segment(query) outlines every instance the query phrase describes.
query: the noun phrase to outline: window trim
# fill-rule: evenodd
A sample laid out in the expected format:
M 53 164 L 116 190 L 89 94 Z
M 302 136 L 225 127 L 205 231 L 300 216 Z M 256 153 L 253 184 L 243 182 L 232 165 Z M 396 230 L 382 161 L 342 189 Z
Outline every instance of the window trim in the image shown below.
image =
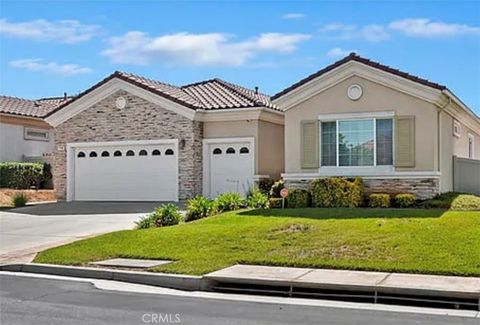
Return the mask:
M 332 169 L 387 169 L 391 169 L 395 164 L 395 113 L 392 111 L 387 111 L 383 112 L 370 112 L 350 113 L 328 114 L 322 114 L 318 115 L 319 125 L 318 135 L 319 139 L 318 149 L 319 157 L 319 170 Z M 373 129 L 374 151 L 374 160 L 373 165 L 367 166 L 340 166 L 339 163 L 339 121 L 357 121 L 359 120 L 372 120 L 374 125 Z M 383 119 L 392 119 L 392 165 L 377 165 L 377 150 L 376 127 L 376 121 Z M 321 126 L 322 122 L 336 122 L 336 166 L 322 166 L 322 137 Z
M 453 120 L 453 129 L 452 131 L 453 135 L 457 137 L 458 138 L 462 137 L 461 136 L 461 125 L 459 121 L 455 120 Z M 458 129 L 458 131 L 455 130 Z
M 475 135 L 469 132 L 467 133 L 468 143 L 468 155 L 469 159 L 475 159 Z M 470 139 L 472 144 L 471 149 L 472 149 L 470 152 Z
M 36 141 L 40 141 L 49 142 L 50 140 L 50 134 L 48 129 L 36 128 L 28 127 L 24 127 L 24 139 L 27 140 Z M 28 131 L 35 132 L 39 132 L 47 134 L 45 138 L 33 136 L 28 134 L 30 132 Z

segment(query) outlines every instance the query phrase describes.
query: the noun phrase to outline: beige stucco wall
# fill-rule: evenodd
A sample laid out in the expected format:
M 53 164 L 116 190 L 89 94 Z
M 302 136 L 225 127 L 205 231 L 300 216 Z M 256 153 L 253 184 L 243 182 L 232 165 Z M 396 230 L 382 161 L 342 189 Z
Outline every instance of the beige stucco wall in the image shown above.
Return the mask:
M 272 178 L 277 179 L 279 178 L 284 169 L 284 148 L 283 125 L 273 123 L 261 120 L 237 120 L 239 121 L 204 122 L 204 139 L 220 138 L 253 137 L 255 140 L 255 175 L 268 175 Z
M 437 111 L 434 105 L 417 98 L 357 76 L 353 76 L 291 108 L 285 114 L 285 161 L 286 173 L 295 173 L 316 172 L 316 170 L 302 170 L 300 163 L 300 121 L 305 120 L 316 120 L 320 114 L 363 112 L 394 111 L 396 115 L 404 115 L 415 116 L 416 125 L 415 154 L 416 163 L 414 168 L 396 168 L 397 171 L 438 171 L 437 147 Z M 363 89 L 363 96 L 357 101 L 350 100 L 346 94 L 348 86 L 359 83 Z
M 474 140 L 475 149 L 474 152 L 474 159 L 480 159 L 480 130 L 474 130 L 468 127 L 459 121 L 460 125 L 460 137 L 453 136 L 453 154 L 459 157 L 465 158 L 469 158 L 468 141 L 468 133 L 473 134 L 475 139 Z M 453 134 L 453 119 L 450 125 L 450 134 Z
M 439 188 L 440 186 L 440 192 L 447 192 L 453 190 L 453 154 L 454 148 L 453 126 L 453 118 L 448 114 L 444 112 L 440 112 L 440 130 L 441 128 L 440 137 L 441 145 L 440 149 L 441 155 L 440 168 L 441 174 Z

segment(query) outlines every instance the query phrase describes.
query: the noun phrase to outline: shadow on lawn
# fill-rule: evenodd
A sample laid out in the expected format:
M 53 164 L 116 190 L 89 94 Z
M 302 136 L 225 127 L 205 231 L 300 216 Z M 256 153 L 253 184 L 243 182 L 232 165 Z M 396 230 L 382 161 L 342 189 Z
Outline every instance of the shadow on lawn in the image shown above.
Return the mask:
M 238 213 L 238 215 L 247 216 L 283 217 L 297 217 L 317 219 L 343 219 L 388 218 L 440 218 L 447 210 L 429 209 L 383 209 L 361 208 L 314 208 L 292 209 L 286 209 L 258 209 L 245 211 Z

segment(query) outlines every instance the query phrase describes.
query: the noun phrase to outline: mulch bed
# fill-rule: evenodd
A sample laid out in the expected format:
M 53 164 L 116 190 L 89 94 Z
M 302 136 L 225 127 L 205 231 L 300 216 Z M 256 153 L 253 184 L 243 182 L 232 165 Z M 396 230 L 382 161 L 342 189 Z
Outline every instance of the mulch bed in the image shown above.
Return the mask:
M 24 190 L 8 189 L 2 188 L 4 189 L 0 189 L 0 207 L 7 207 L 12 205 L 12 199 L 15 194 L 21 192 L 25 193 L 27 197 L 28 202 L 56 201 L 55 191 L 50 189 L 38 190 Z

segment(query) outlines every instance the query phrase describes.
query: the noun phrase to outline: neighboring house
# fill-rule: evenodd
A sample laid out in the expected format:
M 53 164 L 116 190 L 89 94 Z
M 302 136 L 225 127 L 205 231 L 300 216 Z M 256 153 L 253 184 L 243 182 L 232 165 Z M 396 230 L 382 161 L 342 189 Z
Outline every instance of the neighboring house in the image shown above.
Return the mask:
M 324 176 L 363 176 L 367 192 L 397 193 L 402 192 L 414 193 L 421 198 L 430 197 L 439 192 L 462 190 L 480 193 L 480 119 L 446 87 L 369 60 L 352 53 L 343 59 L 311 75 L 273 96 L 271 101 L 285 112 L 285 172 L 283 176 L 288 187 L 306 187 L 313 179 Z
M 47 114 L 46 121 L 55 128 L 54 167 L 54 185 L 59 199 L 74 200 L 172 201 L 183 200 L 202 194 L 212 197 L 227 191 L 235 191 L 245 194 L 253 185 L 255 180 L 263 178 L 279 178 L 284 169 L 284 146 L 283 113 L 271 103 L 268 97 L 256 91 L 216 79 L 178 87 L 123 72 L 116 72 L 78 96 Z
M 65 97 L 55 98 L 47 98 L 36 100 L 30 100 L 6 96 L 0 96 L 0 161 L 48 161 L 51 155 L 53 148 L 53 128 L 43 120 L 43 117 L 54 109 L 59 105 L 64 102 Z

